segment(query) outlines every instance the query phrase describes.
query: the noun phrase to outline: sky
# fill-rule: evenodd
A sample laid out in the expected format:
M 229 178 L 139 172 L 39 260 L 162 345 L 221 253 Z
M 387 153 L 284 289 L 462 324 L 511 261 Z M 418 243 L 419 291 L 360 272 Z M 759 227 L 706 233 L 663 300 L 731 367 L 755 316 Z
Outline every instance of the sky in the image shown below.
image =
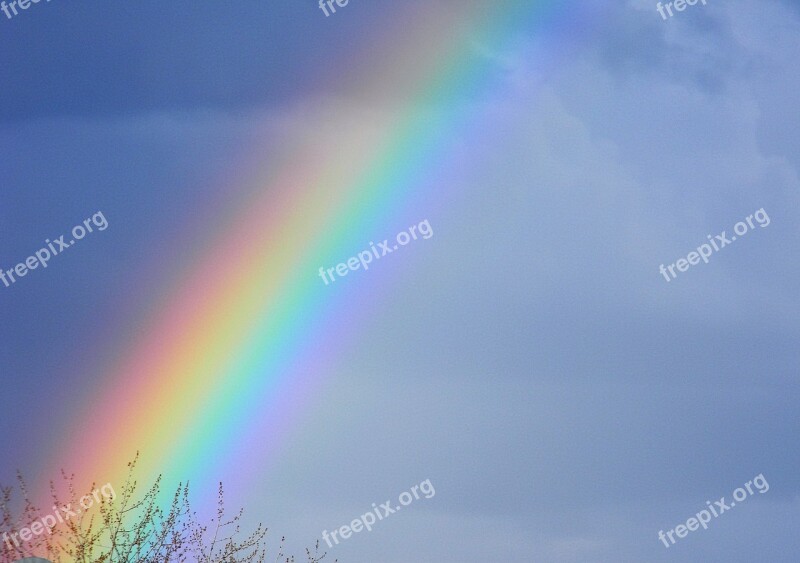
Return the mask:
M 146 467 L 195 484 L 193 498 L 216 499 L 216 481 L 225 482 L 229 505 L 244 508 L 247 523 L 262 522 L 295 553 L 379 504 L 428 479 L 436 492 L 327 550 L 341 562 L 485 562 L 796 561 L 800 515 L 800 385 L 797 380 L 800 127 L 800 3 L 787 0 L 700 2 L 664 20 L 651 0 L 538 2 L 531 0 L 353 0 L 328 17 L 311 0 L 99 3 L 52 0 L 0 21 L 0 268 L 6 271 L 99 211 L 109 224 L 0 291 L 1 483 L 11 483 L 18 468 L 41 488 L 60 466 L 88 481 L 115 481 L 101 461 L 141 455 Z M 170 320 L 195 284 L 230 287 L 249 269 L 219 241 L 247 250 L 254 244 L 236 228 L 263 223 L 262 274 L 286 282 L 273 303 L 300 303 L 275 330 L 251 349 L 270 349 L 279 334 L 311 334 L 286 364 L 277 364 L 275 388 L 248 387 L 268 368 L 180 367 L 181 378 L 145 389 L 123 369 L 154 348 L 137 344 Z M 426 219 L 434 233 L 326 286 L 318 273 Z M 271 309 L 246 301 L 247 309 L 222 308 L 200 334 L 227 344 L 232 358 Z M 667 548 L 659 537 L 760 474 L 770 485 Z M 760 210 L 769 219 L 668 281 L 660 271 Z M 347 213 L 365 187 L 355 179 L 383 158 L 392 173 L 375 176 L 391 197 Z M 149 433 L 171 437 L 170 414 L 180 427 L 184 409 L 196 411 L 195 438 L 166 450 Z M 282 250 L 308 253 L 313 267 L 277 269 Z M 100 407 L 117 396 L 144 406 L 126 419 Z M 317 173 L 315 185 L 279 181 L 283 170 Z M 222 384 L 233 405 L 229 412 L 201 393 Z M 226 449 L 205 436 L 207 427 L 222 427 Z M 223 331 L 229 318 L 244 319 L 239 331 Z M 330 208 L 323 223 L 302 220 Z M 183 445 L 200 463 L 184 463 Z

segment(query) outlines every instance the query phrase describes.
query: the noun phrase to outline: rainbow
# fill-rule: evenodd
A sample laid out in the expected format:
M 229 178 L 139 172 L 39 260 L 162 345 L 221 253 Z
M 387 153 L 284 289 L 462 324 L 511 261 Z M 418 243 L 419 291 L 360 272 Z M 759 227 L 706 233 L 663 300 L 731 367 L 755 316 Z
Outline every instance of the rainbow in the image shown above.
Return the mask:
M 402 76 L 407 91 L 396 93 L 391 111 L 370 113 L 366 126 L 334 114 L 266 171 L 255 164 L 265 156 L 257 146 L 248 157 L 250 174 L 229 192 L 238 198 L 225 210 L 189 268 L 152 300 L 151 307 L 130 330 L 132 337 L 124 352 L 101 367 L 103 385 L 83 399 L 85 410 L 68 424 L 47 466 L 62 466 L 87 483 L 121 483 L 134 452 L 141 450 L 140 482 L 158 474 L 201 483 L 240 480 L 246 483 L 260 479 L 325 377 L 337 350 L 356 339 L 358 327 L 330 329 L 338 312 L 384 287 L 377 267 L 361 278 L 325 287 L 317 275 L 319 266 L 336 264 L 379 235 L 392 235 L 385 225 L 425 219 L 403 213 L 415 201 L 435 206 L 444 192 L 422 189 L 455 138 L 466 135 L 475 117 L 451 102 L 477 95 L 487 96 L 500 89 L 491 61 L 474 55 L 475 39 L 500 48 L 517 33 L 542 28 L 555 21 L 557 1 L 447 2 L 418 15 L 406 14 L 415 26 L 383 31 L 384 45 L 364 55 L 364 61 L 346 61 L 350 70 L 328 78 L 368 92 L 386 83 L 388 76 Z M 558 15 L 571 16 L 562 5 Z

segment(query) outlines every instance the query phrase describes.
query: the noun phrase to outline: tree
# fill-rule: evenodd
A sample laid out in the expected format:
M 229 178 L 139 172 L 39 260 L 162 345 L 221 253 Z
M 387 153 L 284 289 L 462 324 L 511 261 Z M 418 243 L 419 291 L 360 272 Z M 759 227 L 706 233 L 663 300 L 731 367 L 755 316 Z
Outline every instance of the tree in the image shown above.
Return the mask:
M 97 488 L 93 487 L 97 510 L 59 514 L 60 507 L 78 506 L 81 500 L 92 495 L 79 496 L 74 485 L 74 476 L 61 471 L 67 492 L 66 500 L 58 493 L 54 482 L 49 483 L 57 513 L 45 513 L 32 503 L 23 475 L 17 475 L 20 500 L 15 500 L 13 486 L 0 486 L 0 563 L 12 563 L 24 557 L 39 556 L 56 563 L 177 563 L 184 562 L 213 563 L 260 563 L 266 561 L 267 554 L 266 543 L 267 529 L 260 525 L 248 535 L 241 534 L 240 525 L 243 509 L 232 517 L 226 516 L 223 487 L 219 485 L 216 517 L 207 525 L 200 524 L 197 514 L 190 509 L 188 483 L 179 484 L 168 507 L 158 506 L 161 483 L 161 475 L 141 498 L 137 498 L 138 483 L 133 477 L 139 454 L 128 465 L 128 476 L 119 494 L 99 497 Z M 325 553 L 319 554 L 319 540 L 313 552 L 306 548 L 307 563 L 319 563 L 326 557 Z M 284 555 L 284 538 L 281 538 L 275 562 L 294 563 L 296 557 Z

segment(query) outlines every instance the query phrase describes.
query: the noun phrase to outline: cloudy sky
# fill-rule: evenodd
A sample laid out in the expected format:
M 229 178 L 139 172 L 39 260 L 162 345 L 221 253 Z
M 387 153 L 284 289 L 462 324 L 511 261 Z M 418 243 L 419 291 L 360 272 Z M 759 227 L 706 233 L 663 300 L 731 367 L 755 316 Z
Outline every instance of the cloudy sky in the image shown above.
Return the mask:
M 414 117 L 458 115 L 415 187 L 431 196 L 411 198 L 375 230 L 352 233 L 352 241 L 380 239 L 427 218 L 435 233 L 362 275 L 330 331 L 353 331 L 292 421 L 293 431 L 266 466 L 242 466 L 242 473 L 264 474 L 258 486 L 237 490 L 237 473 L 218 477 L 233 484 L 230 500 L 299 553 L 319 537 L 428 478 L 437 492 L 332 548 L 328 558 L 346 562 L 627 561 L 796 561 L 800 517 L 798 339 L 800 113 L 800 4 L 791 0 L 707 1 L 663 20 L 650 0 L 618 2 L 567 2 L 540 25 L 508 26 L 509 36 L 477 35 L 465 48 L 485 87 L 452 91 L 449 107 L 415 105 Z M 373 51 L 415 49 L 414 42 L 448 33 L 445 25 L 406 38 L 398 30 L 427 21 L 459 23 L 490 0 L 354 0 L 327 19 L 312 0 L 239 3 L 153 2 L 95 4 L 54 0 L 0 21 L 0 269 L 9 270 L 51 238 L 102 209 L 110 226 L 8 288 L 0 285 L 0 428 L 5 446 L 0 461 L 0 482 L 10 482 L 16 468 L 38 476 L 64 424 L 106 376 L 96 366 L 119 354 L 136 319 L 173 283 L 216 228 L 214 210 L 241 199 L 224 178 L 277 166 L 284 151 L 318 151 L 339 123 L 362 132 L 401 111 L 411 71 L 382 66 Z M 769 487 L 667 549 L 658 537 L 762 473 Z M 762 209 L 769 220 L 668 282 L 658 271 Z M 384 78 L 370 82 L 343 79 L 358 64 Z

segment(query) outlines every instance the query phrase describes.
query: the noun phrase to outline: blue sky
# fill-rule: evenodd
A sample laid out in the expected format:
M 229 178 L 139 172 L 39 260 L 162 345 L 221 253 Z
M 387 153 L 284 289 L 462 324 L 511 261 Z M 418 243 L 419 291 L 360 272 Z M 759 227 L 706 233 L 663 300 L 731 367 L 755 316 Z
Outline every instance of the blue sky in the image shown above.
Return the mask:
M 457 102 L 488 117 L 479 137 L 455 140 L 447 161 L 462 195 L 446 210 L 411 205 L 408 220 L 429 219 L 436 235 L 394 266 L 391 296 L 375 306 L 357 346 L 347 351 L 263 489 L 232 499 L 289 541 L 294 551 L 426 478 L 437 494 L 338 546 L 328 556 L 344 562 L 624 561 L 795 561 L 800 545 L 795 532 L 800 515 L 798 341 L 800 114 L 800 4 L 787 1 L 708 1 L 663 22 L 650 1 L 629 0 L 595 7 L 590 33 L 565 40 L 556 64 L 540 66 L 542 46 L 536 36 L 520 36 L 503 52 L 476 43 L 476 55 L 494 60 L 505 93 L 490 100 L 465 98 Z M 0 403 L 5 450 L 0 459 L 0 481 L 9 482 L 17 466 L 34 473 L 37 456 L 52 440 L 51 429 L 82 402 L 73 390 L 90 388 L 93 366 L 117 353 L 91 346 L 122 327 L 111 321 L 133 315 L 190 259 L 193 231 L 175 232 L 187 215 L 211 224 L 215 202 L 226 201 L 224 187 L 213 181 L 253 144 L 278 148 L 332 113 L 368 123 L 370 112 L 392 107 L 394 86 L 362 93 L 355 85 L 335 91 L 324 77 L 376 41 L 396 17 L 429 9 L 424 1 L 354 0 L 333 18 L 325 18 L 314 2 L 241 0 L 234 5 L 180 1 L 94 4 L 53 0 L 0 25 L 0 267 L 8 269 L 53 237 L 101 209 L 111 224 L 9 289 L 0 286 Z M 656 537 L 762 472 L 771 487 L 667 550 Z M 762 207 L 772 220 L 667 284 L 657 271 Z M 131 283 L 130 269 L 154 271 L 153 278 Z

